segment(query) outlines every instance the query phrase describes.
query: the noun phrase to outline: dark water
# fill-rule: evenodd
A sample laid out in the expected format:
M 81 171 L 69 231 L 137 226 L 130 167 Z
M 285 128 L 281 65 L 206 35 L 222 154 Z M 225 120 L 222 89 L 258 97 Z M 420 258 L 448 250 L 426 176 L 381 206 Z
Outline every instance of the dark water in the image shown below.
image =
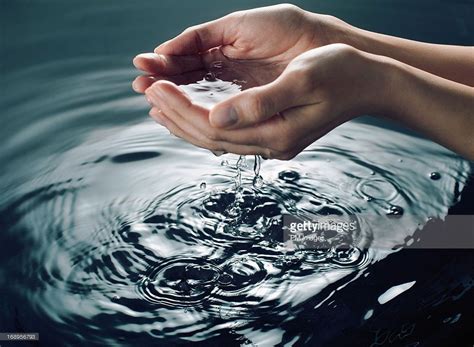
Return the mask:
M 120 2 L 1 1 L 2 95 L 0 233 L 0 332 L 40 332 L 40 346 L 168 346 L 194 343 L 207 346 L 298 345 L 327 346 L 472 346 L 473 251 L 458 249 L 422 249 L 418 244 L 429 236 L 433 220 L 445 218 L 448 212 L 472 214 L 472 183 L 466 185 L 471 174 L 470 163 L 432 142 L 371 119 L 347 123 L 321 139 L 291 162 L 261 161 L 259 173 L 263 178 L 255 180 L 255 157 L 217 156 L 182 142 L 147 118 L 147 101 L 131 92 L 130 84 L 135 75 L 129 59 L 189 25 L 240 8 L 262 5 L 252 1 L 217 4 L 209 2 Z M 401 35 L 457 43 L 472 43 L 472 4 L 390 2 L 383 5 L 367 2 L 329 2 L 318 7 L 308 2 L 305 7 L 336 14 L 362 26 Z M 329 215 L 355 219 L 359 226 L 357 235 L 342 231 L 329 235 L 324 246 L 312 249 L 293 249 L 283 242 L 283 215 L 312 220 Z M 202 81 L 184 88 L 201 103 L 210 103 L 240 90 L 237 85 L 220 81 Z M 403 14 L 396 23 L 392 14 Z M 441 31 L 439 21 L 447 24 Z

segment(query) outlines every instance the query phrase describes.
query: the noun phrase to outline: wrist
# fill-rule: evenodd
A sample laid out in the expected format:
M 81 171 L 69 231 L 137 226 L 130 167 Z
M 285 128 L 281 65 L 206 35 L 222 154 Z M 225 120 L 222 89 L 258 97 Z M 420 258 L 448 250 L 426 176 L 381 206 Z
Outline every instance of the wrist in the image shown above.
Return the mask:
M 359 54 L 362 58 L 364 62 L 359 69 L 359 74 L 361 78 L 360 86 L 362 91 L 359 95 L 361 99 L 361 107 L 358 115 L 368 114 L 396 120 L 399 116 L 400 112 L 400 108 L 403 104 L 402 98 L 402 94 L 406 88 L 407 82 L 407 72 L 403 64 L 391 58 L 376 55 L 359 50 Z
M 312 31 L 316 37 L 315 41 L 319 41 L 320 45 L 318 46 L 340 43 L 346 44 L 358 48 L 360 47 L 359 41 L 363 41 L 363 31 L 353 26 L 334 16 L 308 12 L 306 14 L 312 26 Z

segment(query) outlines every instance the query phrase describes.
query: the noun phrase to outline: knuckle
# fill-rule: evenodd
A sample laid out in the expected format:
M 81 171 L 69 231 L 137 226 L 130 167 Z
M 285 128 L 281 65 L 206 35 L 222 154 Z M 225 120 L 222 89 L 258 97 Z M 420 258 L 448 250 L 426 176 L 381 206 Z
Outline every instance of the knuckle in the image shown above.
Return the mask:
M 265 101 L 262 97 L 257 94 L 258 95 L 254 95 L 249 99 L 249 103 L 250 115 L 249 113 L 250 120 L 256 123 L 261 121 L 267 117 L 266 113 L 268 108 L 267 106 L 267 102 L 269 101 Z
M 219 143 L 212 141 L 203 141 L 202 143 L 202 147 L 203 147 L 212 151 L 213 151 L 217 152 L 222 151 L 222 147 Z
M 315 74 L 313 63 L 313 59 L 308 59 L 304 56 L 300 57 L 291 62 L 287 69 L 286 74 L 288 81 L 297 91 L 297 93 L 306 93 L 309 91 L 314 89 L 316 85 L 314 76 Z
M 345 61 L 349 59 L 353 59 L 358 53 L 357 49 L 349 45 L 341 43 L 337 43 L 337 44 L 332 45 L 333 53 L 335 57 L 336 58 Z
M 279 5 L 279 6 L 282 10 L 295 12 L 299 12 L 301 9 L 297 6 L 293 4 L 289 3 L 283 3 Z
M 217 131 L 213 130 L 209 130 L 205 135 L 206 138 L 211 141 L 216 141 L 220 140 L 220 137 Z

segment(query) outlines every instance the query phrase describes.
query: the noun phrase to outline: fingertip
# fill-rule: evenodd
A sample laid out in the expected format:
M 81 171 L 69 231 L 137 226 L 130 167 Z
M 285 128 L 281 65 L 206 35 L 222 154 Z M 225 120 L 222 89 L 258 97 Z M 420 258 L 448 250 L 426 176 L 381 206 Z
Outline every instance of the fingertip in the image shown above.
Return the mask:
M 136 93 L 140 93 L 140 92 L 137 80 L 139 78 L 135 78 L 132 83 L 132 88 Z
M 162 70 L 164 66 L 163 60 L 161 56 L 154 53 L 143 53 L 138 55 L 133 59 L 133 63 L 136 68 L 143 71 L 151 73 L 156 73 Z
M 143 70 L 143 69 L 145 66 L 146 53 L 141 53 L 143 54 L 139 54 L 134 57 L 132 63 L 133 61 L 133 65 L 138 69 Z
M 135 79 L 132 83 L 132 87 L 135 92 L 140 93 L 145 93 L 148 88 L 155 82 L 156 82 L 156 78 L 152 76 L 139 76 L 135 78 Z

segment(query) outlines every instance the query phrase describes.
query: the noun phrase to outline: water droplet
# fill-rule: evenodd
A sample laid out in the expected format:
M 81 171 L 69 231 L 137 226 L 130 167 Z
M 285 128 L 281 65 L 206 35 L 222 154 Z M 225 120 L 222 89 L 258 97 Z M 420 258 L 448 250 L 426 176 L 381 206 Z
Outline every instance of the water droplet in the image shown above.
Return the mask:
M 253 180 L 253 186 L 256 188 L 261 188 L 263 185 L 263 180 L 262 176 L 258 175 L 259 176 L 255 176 Z
M 229 167 L 229 163 L 228 160 L 223 160 L 220 165 L 223 166 L 227 167 L 228 165 Z
M 403 215 L 404 211 L 402 207 L 396 205 L 392 205 L 386 212 L 387 216 L 394 217 L 400 217 Z
M 430 175 L 430 179 L 435 180 L 439 180 L 441 178 L 441 174 L 438 172 L 431 172 Z
M 200 185 L 200 189 L 204 189 L 202 190 L 206 189 L 207 185 L 206 186 L 206 182 L 202 182 Z
M 120 296 L 116 295 L 114 296 L 113 296 L 111 300 L 114 302 L 118 302 L 120 300 Z
M 216 77 L 214 73 L 210 72 L 206 74 L 204 78 L 206 81 L 210 81 L 211 82 L 216 81 Z
M 211 151 L 214 155 L 218 157 L 224 155 L 222 154 L 226 154 L 226 152 L 224 151 Z
M 221 275 L 218 280 L 219 283 L 224 285 L 229 284 L 231 283 L 233 278 L 230 274 L 225 274 L 225 273 Z
M 394 199 L 398 194 L 398 190 L 396 186 L 391 182 L 384 178 L 380 177 L 376 178 L 363 179 L 359 181 L 356 187 L 356 190 L 359 195 L 368 201 L 367 199 L 370 198 L 376 200 L 382 200 L 389 201 Z

